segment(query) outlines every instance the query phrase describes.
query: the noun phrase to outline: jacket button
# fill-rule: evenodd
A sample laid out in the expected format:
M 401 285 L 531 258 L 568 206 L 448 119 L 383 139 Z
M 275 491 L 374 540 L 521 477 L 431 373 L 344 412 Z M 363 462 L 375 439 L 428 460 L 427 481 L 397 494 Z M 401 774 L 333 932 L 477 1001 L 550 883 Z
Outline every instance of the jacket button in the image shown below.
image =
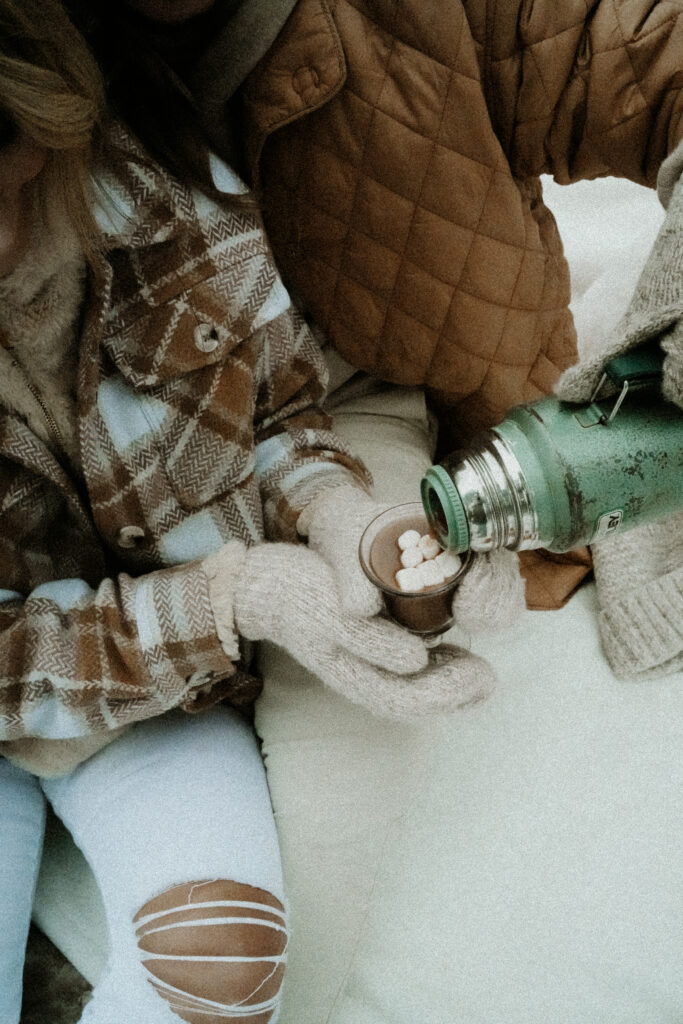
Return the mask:
M 312 66 L 304 65 L 296 70 L 292 76 L 292 84 L 295 91 L 305 99 L 305 94 L 315 92 L 320 87 L 320 76 L 316 68 Z
M 116 542 L 119 547 L 127 549 L 136 547 L 145 536 L 145 532 L 141 527 L 133 525 L 129 525 L 121 528 L 118 533 Z
M 197 325 L 194 331 L 194 344 L 198 350 L 207 353 L 213 352 L 219 345 L 218 333 L 212 324 L 202 323 Z

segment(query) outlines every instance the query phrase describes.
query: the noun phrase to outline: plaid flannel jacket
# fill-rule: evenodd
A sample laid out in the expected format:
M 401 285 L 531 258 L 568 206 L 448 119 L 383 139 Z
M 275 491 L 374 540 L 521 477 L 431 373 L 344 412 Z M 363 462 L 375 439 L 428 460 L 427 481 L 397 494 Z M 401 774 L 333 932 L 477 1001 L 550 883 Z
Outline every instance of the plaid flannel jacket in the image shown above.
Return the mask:
M 252 544 L 264 539 L 295 540 L 297 515 L 318 488 L 367 480 L 363 469 L 329 430 L 329 420 L 316 405 L 324 390 L 325 366 L 304 321 L 294 310 L 277 273 L 257 211 L 236 204 L 221 206 L 179 183 L 154 163 L 124 128 L 113 125 L 107 169 L 99 175 L 101 201 L 98 216 L 106 241 L 106 256 L 93 267 L 82 325 L 78 387 L 78 423 L 83 479 L 76 479 L 18 416 L 0 409 L 0 741 L 33 736 L 63 740 L 108 731 L 177 706 L 209 682 L 235 703 L 249 703 L 258 691 L 226 656 L 217 637 L 201 559 L 230 538 Z M 228 168 L 215 163 L 215 173 L 231 182 Z

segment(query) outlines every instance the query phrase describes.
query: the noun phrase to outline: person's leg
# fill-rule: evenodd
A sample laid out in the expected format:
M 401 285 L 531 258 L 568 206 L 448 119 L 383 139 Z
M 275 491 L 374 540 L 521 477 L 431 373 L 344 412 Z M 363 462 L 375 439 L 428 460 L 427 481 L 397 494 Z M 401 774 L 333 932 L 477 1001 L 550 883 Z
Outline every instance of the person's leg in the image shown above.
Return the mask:
M 287 937 L 278 844 L 258 744 L 251 729 L 236 712 L 221 708 L 196 716 L 173 714 L 135 727 L 65 778 L 43 781 L 46 794 L 88 859 L 101 891 L 109 928 L 110 962 L 82 1018 L 84 1024 L 167 1024 L 180 1018 L 193 1024 L 213 1024 L 227 1020 L 241 1024 L 273 1024 L 277 1019 Z
M 292 912 L 292 938 L 281 1024 L 317 1024 L 327 1021 L 350 968 L 371 906 L 373 889 L 400 831 L 404 817 L 420 792 L 430 742 L 428 729 L 382 720 L 333 693 L 279 649 L 262 644 L 259 665 L 264 678 L 264 691 L 257 704 L 256 725 L 262 740 L 270 789 L 279 829 L 286 883 Z M 330 404 L 335 430 L 363 458 L 374 476 L 376 500 L 395 503 L 419 498 L 419 480 L 432 461 L 433 431 L 421 392 L 381 386 L 371 393 L 346 388 L 346 397 Z
M 22 982 L 26 943 L 30 924 L 32 903 L 41 855 L 45 815 L 45 801 L 36 778 L 0 757 L 0 906 L 2 910 L 2 925 L 0 931 L 0 1021 L 4 1024 L 18 1024 L 21 1012 Z

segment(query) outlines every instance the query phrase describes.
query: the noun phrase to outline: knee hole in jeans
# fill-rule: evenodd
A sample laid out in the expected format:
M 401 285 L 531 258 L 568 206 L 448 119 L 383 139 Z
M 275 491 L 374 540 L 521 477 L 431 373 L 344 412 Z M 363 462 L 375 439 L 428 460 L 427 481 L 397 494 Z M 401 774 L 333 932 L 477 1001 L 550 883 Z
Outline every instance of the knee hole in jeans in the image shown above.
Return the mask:
M 151 983 L 179 1017 L 191 1024 L 214 1024 L 228 1020 L 247 1024 L 268 1024 L 276 1013 L 286 961 L 287 927 L 284 906 L 271 892 L 226 879 L 181 883 L 155 897 L 142 907 L 134 919 L 138 944 Z

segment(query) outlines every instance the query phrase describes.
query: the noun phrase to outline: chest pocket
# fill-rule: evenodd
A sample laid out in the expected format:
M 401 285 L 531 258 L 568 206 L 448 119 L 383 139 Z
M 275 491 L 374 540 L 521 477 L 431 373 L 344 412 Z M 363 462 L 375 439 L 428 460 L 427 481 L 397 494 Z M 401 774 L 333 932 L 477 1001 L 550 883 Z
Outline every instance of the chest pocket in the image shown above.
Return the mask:
M 253 423 L 257 388 L 258 338 L 254 336 L 258 329 L 286 309 L 290 300 L 262 243 L 258 241 L 237 259 L 225 259 L 226 265 L 203 267 L 212 274 L 201 279 L 185 270 L 165 279 L 156 287 L 129 288 L 129 297 L 114 295 L 113 309 L 102 344 L 125 382 L 115 386 L 113 377 L 105 386 L 111 399 L 114 389 L 130 408 L 128 417 L 123 412 L 107 424 L 119 450 L 130 442 L 127 430 L 139 436 L 149 430 L 149 440 L 161 455 L 170 484 L 182 506 L 194 509 L 235 488 L 251 474 L 254 462 Z M 119 280 L 131 280 L 130 265 L 126 274 L 119 272 Z M 169 263 L 156 252 L 158 262 Z
M 136 413 L 152 431 L 152 441 L 160 454 L 177 499 L 185 508 L 198 508 L 237 486 L 251 474 L 254 463 L 254 414 L 258 384 L 258 330 L 291 304 L 260 231 L 245 231 L 238 245 L 216 245 L 212 258 L 194 259 L 172 242 L 141 252 L 119 254 L 120 265 L 114 265 L 114 281 L 119 283 L 113 295 L 112 311 L 101 342 L 128 386 L 134 390 Z

